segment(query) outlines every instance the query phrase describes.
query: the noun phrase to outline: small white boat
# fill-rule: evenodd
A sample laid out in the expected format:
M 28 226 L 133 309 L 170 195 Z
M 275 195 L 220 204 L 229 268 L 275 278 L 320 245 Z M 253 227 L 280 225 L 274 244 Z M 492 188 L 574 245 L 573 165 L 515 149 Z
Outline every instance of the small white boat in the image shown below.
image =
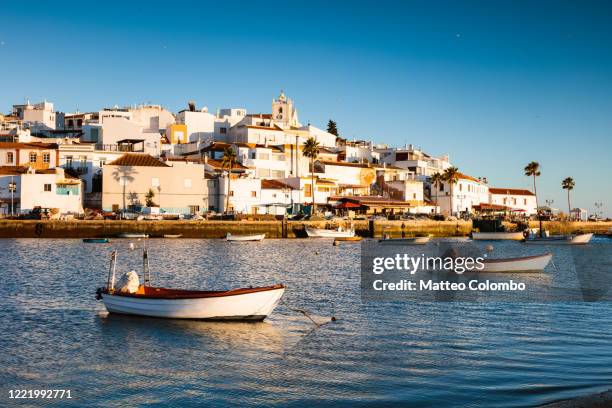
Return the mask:
M 340 227 L 336 229 L 327 229 L 315 228 L 307 227 L 306 230 L 308 237 L 317 238 L 332 238 L 351 237 L 355 237 L 355 231 L 352 229 L 344 229 Z
M 148 234 L 140 233 L 121 233 L 116 236 L 119 238 L 148 238 L 149 236 Z
M 163 238 L 172 238 L 170 239 L 181 238 L 182 236 L 182 234 L 165 234 L 164 233 Z
M 472 232 L 472 240 L 513 240 L 520 241 L 525 238 L 523 232 Z
M 429 235 L 424 237 L 399 238 L 385 238 L 378 241 L 382 245 L 423 245 L 427 244 L 430 240 Z
M 261 321 L 271 314 L 280 300 L 285 290 L 284 286 L 280 284 L 262 287 L 233 289 L 225 291 L 208 291 L 173 289 L 149 286 L 148 269 L 148 258 L 146 248 L 143 252 L 144 268 L 144 285 L 140 285 L 135 272 L 128 273 L 136 276 L 134 285 L 138 288 L 131 292 L 123 288 L 115 289 L 115 278 L 116 250 L 112 255 L 107 286 L 97 290 L 97 299 L 102 300 L 108 312 L 113 313 L 163 318 L 210 320 L 249 321 Z
M 473 270 L 473 272 L 515 272 L 538 271 L 544 270 L 552 258 L 552 253 L 544 253 L 546 254 L 531 256 L 514 258 L 498 259 L 486 259 L 483 261 L 484 267 L 482 270 Z
M 232 235 L 229 231 L 226 235 L 226 240 L 229 241 L 241 242 L 252 241 L 262 241 L 265 237 L 266 234 L 246 235 Z
M 445 243 L 461 243 L 468 242 L 470 241 L 470 237 L 463 237 L 459 236 L 457 237 L 446 237 L 436 238 L 435 240 L 436 242 Z
M 523 241 L 527 244 L 554 245 L 583 245 L 589 243 L 592 237 L 593 237 L 593 233 L 586 233 L 588 234 L 572 235 L 562 235 L 543 237 L 531 237 Z

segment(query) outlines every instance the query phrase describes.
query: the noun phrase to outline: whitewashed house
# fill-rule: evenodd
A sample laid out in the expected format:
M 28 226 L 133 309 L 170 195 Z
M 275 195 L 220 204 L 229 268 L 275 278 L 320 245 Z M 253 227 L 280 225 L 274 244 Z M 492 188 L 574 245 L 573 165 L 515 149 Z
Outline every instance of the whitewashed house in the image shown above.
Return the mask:
M 490 187 L 489 189 L 490 197 L 489 204 L 506 207 L 508 211 L 522 212 L 526 215 L 532 215 L 536 214 L 536 199 L 535 194 L 528 190 L 522 189 L 496 188 Z
M 451 190 L 450 185 L 447 181 L 440 183 L 439 187 L 432 186 L 432 200 L 438 203 L 441 213 L 447 215 L 459 215 L 462 213 L 473 213 L 473 206 L 478 206 L 482 203 L 489 203 L 489 187 L 483 180 L 459 173 L 457 182 L 452 187 L 452 200 L 451 197 Z

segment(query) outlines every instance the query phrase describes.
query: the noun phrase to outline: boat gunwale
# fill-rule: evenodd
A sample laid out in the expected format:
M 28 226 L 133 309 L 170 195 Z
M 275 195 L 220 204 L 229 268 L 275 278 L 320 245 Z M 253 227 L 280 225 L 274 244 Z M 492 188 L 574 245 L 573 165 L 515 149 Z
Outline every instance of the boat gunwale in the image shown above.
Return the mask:
M 139 299 L 162 299 L 171 300 L 216 298 L 242 295 L 283 289 L 287 288 L 282 284 L 277 284 L 275 285 L 262 287 L 248 288 L 240 288 L 223 291 L 200 291 L 180 289 L 175 289 L 156 287 L 145 287 L 145 290 L 160 290 L 165 291 L 160 293 L 120 293 L 116 291 L 111 294 L 107 288 L 103 289 L 102 293 L 109 296 L 115 296 Z
M 543 254 L 524 257 L 511 258 L 495 259 L 485 259 L 484 258 L 483 263 L 496 263 L 513 262 L 517 262 L 535 259 L 553 255 L 552 252 L 548 252 Z

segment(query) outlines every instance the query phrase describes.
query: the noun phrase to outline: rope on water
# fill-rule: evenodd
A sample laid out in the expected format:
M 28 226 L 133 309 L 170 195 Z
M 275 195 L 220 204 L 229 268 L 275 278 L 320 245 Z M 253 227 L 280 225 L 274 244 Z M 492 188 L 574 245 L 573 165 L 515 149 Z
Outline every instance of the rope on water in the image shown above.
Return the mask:
M 306 317 L 318 328 L 327 323 L 329 322 L 322 323 L 319 323 L 314 320 L 306 310 L 302 309 L 294 308 L 290 306 L 281 298 L 281 303 L 290 310 L 294 312 L 299 313 L 305 316 Z M 335 322 L 337 320 L 335 316 L 331 316 L 330 320 L 331 322 Z

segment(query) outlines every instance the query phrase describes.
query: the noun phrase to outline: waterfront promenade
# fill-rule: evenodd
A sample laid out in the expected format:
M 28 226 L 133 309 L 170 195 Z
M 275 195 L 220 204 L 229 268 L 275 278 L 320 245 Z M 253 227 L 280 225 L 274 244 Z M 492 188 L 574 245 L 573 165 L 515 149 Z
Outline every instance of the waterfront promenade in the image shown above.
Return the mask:
M 289 221 L 285 220 L 265 221 L 150 221 L 86 220 L 65 221 L 17 220 L 0 220 L 0 238 L 68 238 L 113 237 L 123 232 L 137 232 L 147 234 L 151 237 L 160 237 L 166 234 L 180 234 L 186 238 L 222 238 L 229 232 L 236 235 L 243 234 L 266 234 L 267 238 L 306 238 L 305 226 L 320 228 L 348 227 L 352 224 L 358 235 L 366 237 L 381 237 L 384 232 L 394 236 L 411 236 L 426 234 L 439 237 L 450 236 L 467 236 L 472 230 L 472 221 L 408 221 L 362 220 L 336 222 L 330 221 Z M 604 235 L 612 226 L 612 222 L 553 222 L 543 222 L 544 228 L 555 234 L 582 232 L 591 232 Z M 538 227 L 538 221 L 531 221 L 530 227 Z

